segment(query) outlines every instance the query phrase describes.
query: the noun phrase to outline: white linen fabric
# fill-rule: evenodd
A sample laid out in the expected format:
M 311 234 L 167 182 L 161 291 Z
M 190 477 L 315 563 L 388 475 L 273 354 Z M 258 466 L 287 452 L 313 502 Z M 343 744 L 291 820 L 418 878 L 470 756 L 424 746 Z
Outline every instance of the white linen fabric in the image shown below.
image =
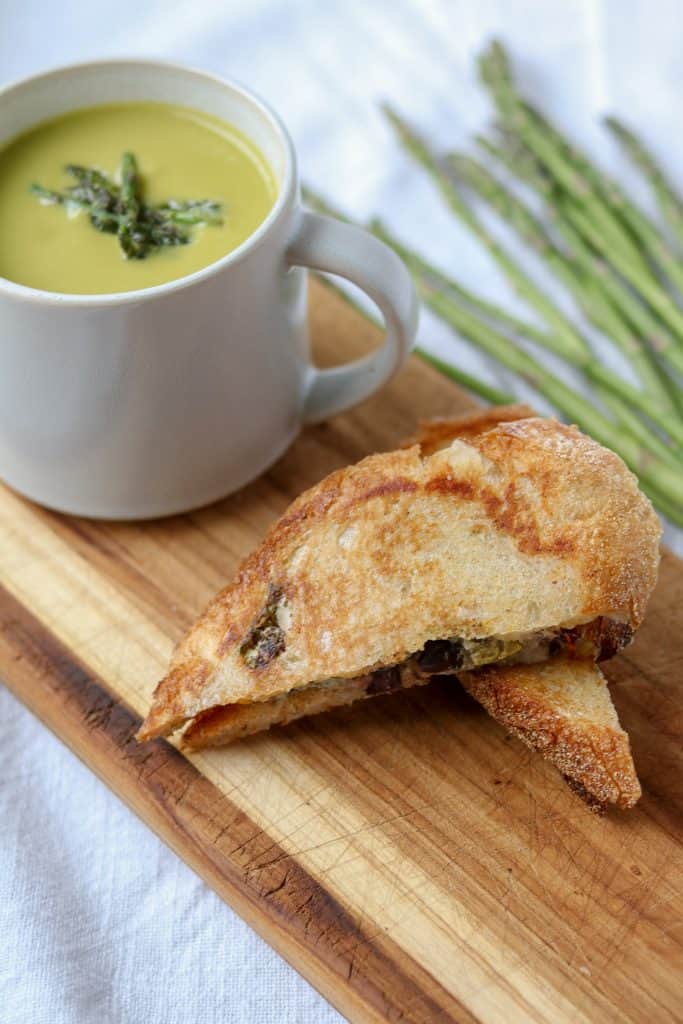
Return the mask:
M 478 83 L 473 59 L 487 38 L 497 33 L 510 45 L 522 85 L 650 207 L 650 197 L 597 123 L 600 113 L 619 111 L 643 136 L 673 175 L 683 180 L 683 138 L 678 130 L 681 87 L 681 10 L 676 0 L 486 0 L 350 0 L 330 4 L 312 0 L 254 0 L 250 2 L 134 0 L 0 0 L 0 79 L 7 81 L 58 64 L 106 56 L 145 55 L 181 60 L 244 81 L 278 108 L 295 138 L 304 177 L 357 217 L 379 212 L 400 233 L 469 284 L 512 307 L 516 305 L 505 282 L 476 243 L 445 214 L 427 181 L 402 157 L 376 108 L 379 100 L 389 99 L 446 146 L 462 146 L 491 114 Z M 203 1024 L 328 1024 L 341 1018 L 5 691 L 0 694 L 0 1017 L 15 1024 L 121 1024 L 195 1022 Z M 419 331 L 422 344 L 509 389 L 509 378 L 425 314 Z M 668 529 L 667 540 L 683 553 L 682 535 Z M 605 358 L 616 366 L 620 361 L 604 348 Z

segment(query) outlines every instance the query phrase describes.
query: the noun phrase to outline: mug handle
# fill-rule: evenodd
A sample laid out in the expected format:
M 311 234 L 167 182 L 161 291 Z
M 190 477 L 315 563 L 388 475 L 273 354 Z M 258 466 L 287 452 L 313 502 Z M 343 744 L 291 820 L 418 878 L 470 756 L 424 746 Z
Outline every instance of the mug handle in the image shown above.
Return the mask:
M 414 286 L 405 265 L 388 246 L 363 229 L 307 210 L 302 210 L 297 230 L 286 251 L 286 259 L 289 264 L 311 268 L 339 275 L 359 286 L 378 305 L 387 327 L 384 343 L 377 351 L 342 366 L 321 370 L 310 365 L 307 378 L 302 418 L 305 423 L 315 423 L 337 414 L 363 401 L 389 380 L 400 368 L 408 356 L 416 335 L 418 315 L 418 304 Z

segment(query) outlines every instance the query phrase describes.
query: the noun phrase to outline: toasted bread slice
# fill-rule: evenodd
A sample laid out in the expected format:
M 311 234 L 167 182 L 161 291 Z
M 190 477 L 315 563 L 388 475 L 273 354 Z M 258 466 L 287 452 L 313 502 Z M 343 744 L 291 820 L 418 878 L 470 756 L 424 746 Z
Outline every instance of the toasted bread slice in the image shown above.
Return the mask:
M 641 790 L 632 759 L 628 735 L 621 727 L 603 674 L 594 662 L 558 657 L 539 664 L 492 667 L 459 674 L 459 679 L 467 690 L 492 716 L 526 744 L 556 766 L 574 789 L 594 808 L 613 803 L 622 808 L 632 807 L 640 797 Z
M 658 519 L 622 460 L 573 428 L 513 408 L 440 423 L 438 445 L 433 424 L 411 448 L 373 456 L 333 474 L 299 497 L 243 565 L 235 582 L 218 596 L 177 648 L 169 673 L 156 689 L 152 708 L 139 734 L 141 740 L 169 733 L 205 710 L 221 705 L 270 701 L 293 690 L 335 679 L 356 679 L 416 657 L 432 643 L 455 637 L 460 645 L 494 642 L 504 650 L 552 630 L 590 629 L 607 635 L 607 653 L 613 653 L 639 624 L 656 578 L 660 529 Z

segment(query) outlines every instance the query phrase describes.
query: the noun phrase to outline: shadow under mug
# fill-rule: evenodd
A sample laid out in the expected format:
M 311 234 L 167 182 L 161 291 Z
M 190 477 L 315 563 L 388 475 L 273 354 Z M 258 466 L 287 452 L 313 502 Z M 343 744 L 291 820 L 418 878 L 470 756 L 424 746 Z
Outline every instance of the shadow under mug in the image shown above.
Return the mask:
M 281 455 L 304 424 L 320 421 L 361 402 L 386 382 L 405 361 L 416 332 L 417 302 L 407 269 L 388 247 L 363 230 L 308 211 L 301 206 L 295 155 L 290 137 L 277 115 L 246 89 L 208 74 L 159 61 L 99 61 L 63 68 L 21 81 L 0 91 L 0 145 L 37 122 L 85 105 L 142 100 L 187 105 L 232 123 L 254 141 L 270 163 L 278 182 L 278 198 L 265 220 L 243 244 L 218 261 L 184 278 L 134 292 L 98 295 L 57 294 L 29 288 L 0 278 L 0 477 L 17 491 L 53 509 L 89 517 L 144 518 L 174 514 L 218 500 L 255 478 Z M 387 333 L 382 347 L 358 361 L 323 371 L 311 366 L 307 333 L 305 266 L 340 275 L 360 286 L 382 310 Z

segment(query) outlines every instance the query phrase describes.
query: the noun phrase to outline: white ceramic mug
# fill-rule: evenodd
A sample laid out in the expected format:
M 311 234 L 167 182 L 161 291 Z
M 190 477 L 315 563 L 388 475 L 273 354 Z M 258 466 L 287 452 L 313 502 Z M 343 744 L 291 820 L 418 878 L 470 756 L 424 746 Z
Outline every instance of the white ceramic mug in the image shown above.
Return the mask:
M 101 61 L 68 67 L 27 79 L 0 92 L 0 145 L 35 123 L 82 106 L 118 101 L 145 100 L 192 106 L 234 124 L 256 143 L 272 166 L 279 184 L 277 200 L 266 219 L 245 243 L 218 261 L 184 278 L 134 292 L 84 296 L 44 292 L 0 279 L 0 476 L 20 493 L 57 510 L 93 517 L 140 518 L 172 514 L 219 499 L 253 479 L 282 454 L 302 426 L 336 414 L 367 398 L 400 368 L 414 339 L 417 316 L 416 297 L 407 270 L 391 250 L 364 231 L 301 208 L 295 156 L 287 129 L 270 109 L 242 87 L 201 72 L 157 61 Z M 384 346 L 362 360 L 320 371 L 310 364 L 306 322 L 306 266 L 342 275 L 360 286 L 377 303 L 387 323 Z

